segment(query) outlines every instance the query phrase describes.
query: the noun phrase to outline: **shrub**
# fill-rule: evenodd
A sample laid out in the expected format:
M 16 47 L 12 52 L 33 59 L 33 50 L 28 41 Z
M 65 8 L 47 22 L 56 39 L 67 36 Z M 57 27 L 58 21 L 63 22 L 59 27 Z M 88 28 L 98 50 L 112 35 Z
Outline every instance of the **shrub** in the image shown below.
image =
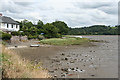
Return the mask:
M 11 33 L 11 35 L 16 36 L 20 35 L 20 32 L 17 32 L 15 31 Z
M 33 35 L 29 35 L 28 38 L 29 39 L 37 39 L 39 37 L 37 35 L 31 36 Z
M 38 38 L 40 40 L 44 39 L 44 36 L 43 35 L 39 35 Z
M 11 34 L 6 33 L 2 33 L 2 40 L 10 40 L 11 38 Z
M 2 39 L 2 32 L 0 30 L 0 39 Z

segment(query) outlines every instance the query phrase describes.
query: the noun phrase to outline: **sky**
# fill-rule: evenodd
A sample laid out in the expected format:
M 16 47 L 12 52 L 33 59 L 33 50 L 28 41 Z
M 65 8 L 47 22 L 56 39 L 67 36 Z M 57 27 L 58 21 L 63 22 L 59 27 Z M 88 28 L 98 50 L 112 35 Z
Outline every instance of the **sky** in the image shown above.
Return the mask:
M 0 13 L 4 14 L 3 15 L 3 16 L 7 16 L 19 21 L 21 21 L 25 19 L 27 19 L 33 22 L 33 23 L 37 23 L 38 20 L 42 20 L 44 23 L 44 24 L 53 22 L 57 20 L 62 21 L 64 21 L 70 27 L 74 28 L 78 27 L 82 27 L 94 25 L 112 25 L 110 26 L 117 25 L 118 23 L 118 0 L 0 0 Z

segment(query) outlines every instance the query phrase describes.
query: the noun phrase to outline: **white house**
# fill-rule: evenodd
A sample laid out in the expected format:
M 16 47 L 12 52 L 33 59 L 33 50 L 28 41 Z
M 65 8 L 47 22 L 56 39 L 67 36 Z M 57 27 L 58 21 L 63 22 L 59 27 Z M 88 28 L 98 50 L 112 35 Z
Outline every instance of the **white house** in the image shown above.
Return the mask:
M 4 31 L 5 32 L 19 31 L 20 27 L 18 22 L 17 22 L 11 18 L 10 17 L 2 16 L 2 14 L 0 14 L 0 30 Z

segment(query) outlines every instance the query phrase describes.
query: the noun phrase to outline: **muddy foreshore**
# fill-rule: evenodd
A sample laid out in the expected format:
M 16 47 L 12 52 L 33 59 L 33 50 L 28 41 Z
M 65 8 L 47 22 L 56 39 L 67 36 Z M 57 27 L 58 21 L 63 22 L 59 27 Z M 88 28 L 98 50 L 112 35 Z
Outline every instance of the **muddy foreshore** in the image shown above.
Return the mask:
M 91 44 L 80 45 L 62 46 L 41 46 L 36 48 L 32 47 L 16 49 L 15 50 L 20 56 L 28 60 L 35 62 L 35 63 L 42 62 L 42 66 L 48 70 L 50 74 L 51 75 L 55 77 L 62 78 L 117 78 L 118 76 L 118 36 L 110 35 L 104 36 L 106 35 L 101 36 L 97 35 L 98 36 L 94 35 L 96 36 L 82 36 L 88 38 L 95 40 L 102 40 L 107 42 L 95 42 Z

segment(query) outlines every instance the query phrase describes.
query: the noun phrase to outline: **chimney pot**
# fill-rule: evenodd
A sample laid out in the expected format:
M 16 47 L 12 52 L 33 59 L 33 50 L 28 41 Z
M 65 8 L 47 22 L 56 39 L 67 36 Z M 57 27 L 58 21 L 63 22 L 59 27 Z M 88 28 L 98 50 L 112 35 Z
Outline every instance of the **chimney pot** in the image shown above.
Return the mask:
M 0 13 L 0 16 L 2 16 L 2 13 Z

